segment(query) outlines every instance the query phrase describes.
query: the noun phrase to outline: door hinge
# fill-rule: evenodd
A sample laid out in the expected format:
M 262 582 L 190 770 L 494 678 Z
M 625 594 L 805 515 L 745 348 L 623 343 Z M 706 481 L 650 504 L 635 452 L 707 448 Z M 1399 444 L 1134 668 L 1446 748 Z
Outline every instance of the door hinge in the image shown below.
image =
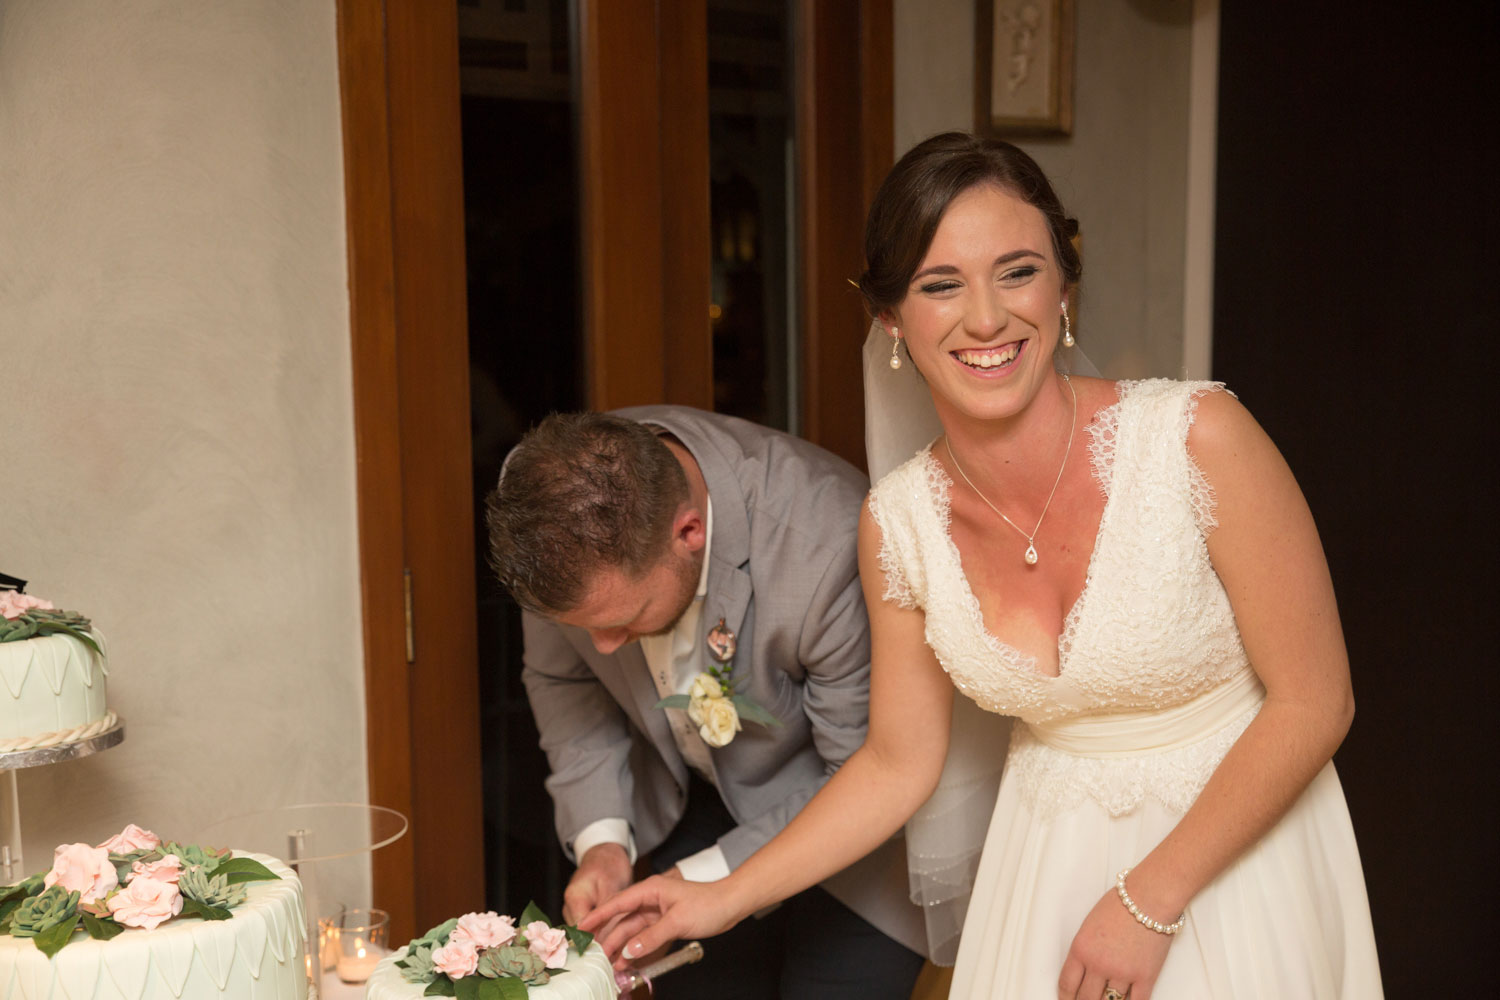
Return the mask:
M 403 573 L 405 624 L 405 644 L 406 662 L 413 665 L 415 661 L 414 626 L 413 605 L 412 574 L 409 568 L 404 568 Z

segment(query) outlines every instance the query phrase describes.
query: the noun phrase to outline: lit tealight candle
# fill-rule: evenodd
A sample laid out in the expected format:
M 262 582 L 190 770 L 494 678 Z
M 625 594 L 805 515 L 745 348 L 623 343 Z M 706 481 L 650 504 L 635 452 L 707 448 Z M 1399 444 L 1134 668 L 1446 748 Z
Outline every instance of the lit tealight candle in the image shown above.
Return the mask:
M 339 979 L 346 983 L 363 983 L 368 979 L 385 954 L 385 950 L 372 944 L 367 945 L 362 938 L 356 938 L 349 951 L 340 953 L 337 961 L 336 972 Z

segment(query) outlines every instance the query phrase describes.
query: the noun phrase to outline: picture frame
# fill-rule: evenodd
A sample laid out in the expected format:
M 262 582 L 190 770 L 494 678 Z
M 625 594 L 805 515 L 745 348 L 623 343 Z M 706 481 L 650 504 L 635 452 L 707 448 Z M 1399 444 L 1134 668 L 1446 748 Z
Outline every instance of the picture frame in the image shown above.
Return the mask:
M 981 133 L 1006 136 L 1070 136 L 1073 123 L 1074 56 L 1074 0 L 976 0 L 975 127 Z

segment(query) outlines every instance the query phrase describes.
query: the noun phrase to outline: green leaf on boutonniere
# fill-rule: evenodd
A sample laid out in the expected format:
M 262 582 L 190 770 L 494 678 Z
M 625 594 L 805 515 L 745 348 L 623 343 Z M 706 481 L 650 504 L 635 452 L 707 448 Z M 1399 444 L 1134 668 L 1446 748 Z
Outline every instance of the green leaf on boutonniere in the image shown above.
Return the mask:
M 591 933 L 583 931 L 574 925 L 565 925 L 564 929 L 569 943 L 579 955 L 583 954 L 595 938 Z
M 75 914 L 73 918 L 64 921 L 36 935 L 33 940 L 38 950 L 50 959 L 67 944 L 79 922 L 81 915 Z
M 124 931 L 124 927 L 112 919 L 102 919 L 87 912 L 81 912 L 82 922 L 86 931 L 92 939 L 107 941 Z
M 423 996 L 457 997 L 454 981 L 444 976 L 440 976 L 429 984 L 424 992 Z
M 774 716 L 748 697 L 741 695 L 734 695 L 731 699 L 732 704 L 743 719 L 770 727 L 781 727 L 782 723 Z
M 199 916 L 206 920 L 223 920 L 232 918 L 232 912 L 224 907 L 209 905 L 187 896 L 183 895 L 183 914 Z
M 214 871 L 215 875 L 225 875 L 230 885 L 261 880 L 279 880 L 281 877 L 273 872 L 260 862 L 248 857 L 236 857 L 221 862 Z
M 469 975 L 453 981 L 455 989 L 454 996 L 459 1000 L 478 1000 L 482 983 L 489 982 L 476 975 Z
M 654 707 L 659 709 L 670 708 L 684 709 L 688 708 L 691 703 L 691 699 L 689 695 L 685 694 L 674 694 L 662 698 Z
M 536 921 L 542 921 L 550 927 L 552 923 L 551 919 L 531 900 L 523 911 L 516 925 L 523 930 L 526 925 Z

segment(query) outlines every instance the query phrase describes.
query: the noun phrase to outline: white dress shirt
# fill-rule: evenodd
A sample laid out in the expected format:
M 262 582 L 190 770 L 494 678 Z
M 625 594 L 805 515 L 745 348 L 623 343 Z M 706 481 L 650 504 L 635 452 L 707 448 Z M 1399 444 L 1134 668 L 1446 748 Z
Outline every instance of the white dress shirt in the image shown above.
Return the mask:
M 712 502 L 710 497 L 706 513 L 706 536 L 701 573 L 693 600 L 671 631 L 661 635 L 640 637 L 642 652 L 660 695 L 688 694 L 695 678 L 704 671 L 706 648 L 699 638 L 702 607 L 706 593 L 713 524 Z M 705 780 L 716 785 L 709 749 L 684 709 L 665 709 L 676 744 L 686 763 Z M 580 861 L 590 848 L 602 843 L 616 843 L 624 846 L 633 865 L 637 852 L 629 824 L 624 818 L 608 817 L 589 823 L 572 841 L 575 855 Z M 688 881 L 712 881 L 728 876 L 730 870 L 720 846 L 712 846 L 680 860 L 675 865 Z

